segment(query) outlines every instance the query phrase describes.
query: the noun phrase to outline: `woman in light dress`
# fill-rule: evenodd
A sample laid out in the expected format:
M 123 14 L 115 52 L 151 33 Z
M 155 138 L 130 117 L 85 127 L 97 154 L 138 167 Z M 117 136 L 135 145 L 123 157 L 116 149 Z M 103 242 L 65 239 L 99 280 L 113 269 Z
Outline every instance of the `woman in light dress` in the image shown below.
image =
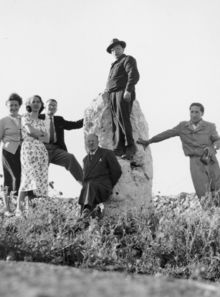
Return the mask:
M 23 140 L 21 148 L 21 183 L 20 185 L 18 199 L 16 212 L 16 216 L 22 216 L 23 209 L 22 204 L 29 191 L 33 191 L 35 197 L 46 197 L 48 194 L 48 154 L 45 146 L 43 142 L 49 142 L 49 136 L 46 129 L 45 121 L 38 118 L 44 107 L 41 97 L 36 95 L 27 100 L 26 105 L 27 114 L 22 117 L 22 130 Z
M 20 158 L 21 140 L 21 117 L 19 114 L 19 110 L 22 104 L 22 99 L 17 93 L 12 93 L 6 103 L 9 113 L 9 115 L 0 119 L 0 140 L 2 143 L 2 154 L 3 176 L 4 180 L 3 185 L 3 197 L 4 207 L 3 211 L 5 216 L 11 216 L 12 214 L 9 203 L 9 196 L 12 194 L 17 195 L 19 188 L 20 184 L 21 170 Z

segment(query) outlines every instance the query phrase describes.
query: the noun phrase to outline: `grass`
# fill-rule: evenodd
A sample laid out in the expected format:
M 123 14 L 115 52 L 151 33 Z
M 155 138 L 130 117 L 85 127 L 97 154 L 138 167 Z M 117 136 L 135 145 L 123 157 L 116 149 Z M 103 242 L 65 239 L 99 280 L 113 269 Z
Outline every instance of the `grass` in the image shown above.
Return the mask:
M 161 274 L 181 278 L 204 279 L 216 281 L 220 279 L 220 209 L 214 206 L 213 200 L 210 196 L 202 200 L 203 208 L 195 196 L 183 193 L 176 197 L 154 196 L 153 201 L 153 207 L 151 211 L 143 209 L 132 209 L 126 215 L 115 218 L 105 216 L 101 219 L 90 219 L 89 226 L 84 225 L 76 229 L 79 210 L 76 199 L 65 199 L 51 198 L 33 200 L 33 206 L 25 219 L 0 217 L 0 259 L 42 262 L 85 268 L 94 268 L 99 270 L 122 271 L 130 273 L 146 274 L 150 275 Z

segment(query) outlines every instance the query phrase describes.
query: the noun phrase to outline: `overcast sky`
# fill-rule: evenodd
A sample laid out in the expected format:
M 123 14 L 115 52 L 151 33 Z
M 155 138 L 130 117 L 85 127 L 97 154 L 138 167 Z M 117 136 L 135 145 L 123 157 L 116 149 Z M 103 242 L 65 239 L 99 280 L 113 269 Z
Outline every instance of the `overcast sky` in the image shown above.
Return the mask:
M 137 97 L 148 123 L 151 136 L 173 127 L 181 121 L 189 118 L 189 104 L 195 101 L 203 103 L 206 109 L 204 119 L 215 123 L 220 132 L 220 125 L 220 1 L 218 0 L 72 0 L 0 0 L 0 76 L 1 80 L 0 93 L 0 116 L 6 115 L 5 101 L 12 92 L 17 92 L 25 99 L 34 94 L 39 94 L 43 99 L 54 98 L 58 100 L 58 113 L 69 120 L 77 120 L 83 117 L 84 110 L 99 93 L 104 90 L 112 58 L 106 51 L 111 39 L 116 37 L 127 42 L 126 53 L 136 58 L 141 78 L 137 86 Z M 180 192 L 194 192 L 189 171 L 189 161 L 183 154 L 179 138 L 174 138 L 151 146 L 153 158 L 154 174 L 153 193 L 176 194 Z M 80 189 L 77 183 L 64 168 L 50 166 L 50 180 L 54 180 L 57 189 L 70 196 L 78 196 Z M 85 153 L 83 139 L 83 130 L 66 131 L 66 140 L 69 151 L 73 153 L 81 164 Z

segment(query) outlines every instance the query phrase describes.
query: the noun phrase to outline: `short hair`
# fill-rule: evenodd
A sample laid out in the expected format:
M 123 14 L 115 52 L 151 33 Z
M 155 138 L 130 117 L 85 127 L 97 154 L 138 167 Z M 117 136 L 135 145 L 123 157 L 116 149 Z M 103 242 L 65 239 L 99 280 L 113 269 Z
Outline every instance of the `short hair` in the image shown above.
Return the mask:
M 16 93 L 12 93 L 9 97 L 6 102 L 6 104 L 11 101 L 17 101 L 20 107 L 22 105 L 23 101 L 21 97 Z
M 26 105 L 26 109 L 28 113 L 29 111 L 29 114 L 32 110 L 30 104 L 31 104 L 31 100 L 36 97 L 40 100 L 41 104 L 41 109 L 40 107 L 39 114 L 40 114 L 44 108 L 44 104 L 41 97 L 39 95 L 35 95 L 33 96 L 28 99 L 27 98 Z
M 99 141 L 99 138 L 97 134 L 93 133 L 90 133 L 86 135 L 86 140 L 87 140 L 89 136 L 93 136 L 96 137 L 97 141 Z
M 191 104 L 189 108 L 191 111 L 191 107 L 195 106 L 199 107 L 201 112 L 204 113 L 205 109 L 203 105 L 201 103 L 195 102 Z
M 55 102 L 57 105 L 58 103 L 56 99 L 49 99 L 46 101 L 46 105 L 48 102 Z

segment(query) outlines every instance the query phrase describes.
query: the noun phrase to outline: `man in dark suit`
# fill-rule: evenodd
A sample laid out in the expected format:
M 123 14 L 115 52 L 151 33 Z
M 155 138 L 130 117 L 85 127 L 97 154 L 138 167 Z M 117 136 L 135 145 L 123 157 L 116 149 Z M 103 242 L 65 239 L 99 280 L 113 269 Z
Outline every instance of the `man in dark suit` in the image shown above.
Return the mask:
M 43 114 L 39 117 L 46 121 L 46 124 L 50 137 L 49 143 L 45 143 L 48 152 L 49 158 L 49 162 L 53 164 L 65 167 L 80 184 L 82 183 L 83 177 L 82 169 L 80 165 L 73 154 L 68 153 L 64 138 L 64 130 L 80 129 L 83 125 L 83 119 L 75 122 L 73 121 L 66 121 L 63 117 L 59 116 L 54 116 L 57 110 L 57 101 L 54 99 L 49 99 L 46 103 L 46 114 Z
M 121 175 L 121 168 L 113 152 L 109 150 L 102 148 L 98 147 L 98 139 L 97 135 L 93 134 L 89 134 L 86 139 L 86 146 L 88 151 L 88 155 L 84 158 L 83 163 L 83 186 L 80 195 L 79 199 L 79 203 L 81 206 L 81 212 L 83 217 L 88 217 L 92 211 L 98 204 L 107 200 L 111 194 L 113 188 L 117 182 Z
M 109 46 L 107 48 L 107 52 L 113 55 L 115 62 L 111 65 L 110 71 L 107 82 L 106 90 L 109 95 L 109 98 L 111 106 L 112 117 L 113 127 L 113 131 L 114 151 L 116 155 L 131 161 L 136 151 L 136 148 L 132 134 L 132 128 L 130 118 L 133 102 L 135 99 L 135 86 L 139 79 L 139 73 L 137 67 L 136 60 L 132 56 L 124 55 L 124 50 L 126 46 L 126 43 L 117 39 L 113 39 Z

